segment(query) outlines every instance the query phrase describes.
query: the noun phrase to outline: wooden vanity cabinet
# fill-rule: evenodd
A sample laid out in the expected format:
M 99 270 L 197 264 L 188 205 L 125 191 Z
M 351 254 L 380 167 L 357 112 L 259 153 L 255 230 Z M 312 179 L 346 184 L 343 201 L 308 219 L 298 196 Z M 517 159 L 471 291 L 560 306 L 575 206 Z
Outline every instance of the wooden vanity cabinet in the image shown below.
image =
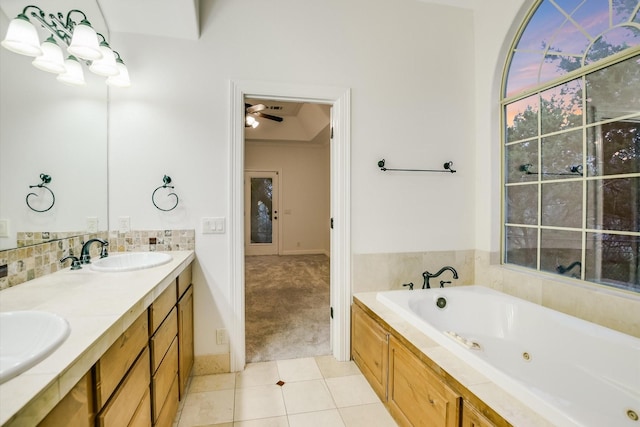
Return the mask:
M 37 427 L 172 427 L 178 408 L 179 400 L 183 398 L 190 373 L 194 363 L 194 324 L 192 270 L 190 264 L 180 274 L 127 329 L 100 358 L 91 369 L 40 423 Z
M 392 335 L 389 340 L 389 358 L 388 407 L 395 419 L 403 426 L 428 427 L 434 426 L 451 427 L 458 427 L 461 398 L 427 366 Z
M 54 408 L 38 425 L 38 427 L 64 427 L 68 426 L 81 427 L 94 427 L 95 414 L 93 404 L 93 384 L 90 370 L 74 387 Z
M 179 345 L 178 352 L 179 362 L 178 377 L 178 388 L 180 401 L 185 397 L 186 387 L 194 362 L 194 324 L 193 301 L 193 286 L 189 286 L 180 298 L 178 302 L 178 341 Z M 178 284 L 181 282 L 182 276 L 181 274 Z
M 384 402 L 387 400 L 388 360 L 388 342 L 389 336 L 388 332 L 377 323 L 358 306 L 354 304 L 352 307 L 352 357 L 380 399 Z

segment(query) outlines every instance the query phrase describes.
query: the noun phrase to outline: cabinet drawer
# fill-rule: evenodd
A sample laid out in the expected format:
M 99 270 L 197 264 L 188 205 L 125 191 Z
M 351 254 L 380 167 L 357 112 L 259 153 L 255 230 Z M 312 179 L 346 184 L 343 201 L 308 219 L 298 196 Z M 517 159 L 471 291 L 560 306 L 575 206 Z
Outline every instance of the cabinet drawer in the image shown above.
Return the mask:
M 97 422 L 97 427 L 118 427 L 127 426 L 134 415 L 146 391 L 148 390 L 150 381 L 150 372 L 149 368 L 150 364 L 148 346 L 140 356 L 117 390 L 98 415 Z
M 100 409 L 104 405 L 134 362 L 147 342 L 148 338 L 148 319 L 147 312 L 145 311 L 116 341 L 105 353 L 95 365 L 96 393 L 96 398 L 97 408 Z
M 148 388 L 143 398 L 135 412 L 128 426 L 126 427 L 152 427 L 151 412 L 151 403 L 150 392 Z
M 174 380 L 168 395 L 160 412 L 158 419 L 156 420 L 155 427 L 172 427 L 178 408 L 178 380 L 177 376 Z
M 171 309 L 177 303 L 176 286 L 175 280 L 150 306 L 149 325 L 149 336 L 153 334 L 165 318 Z
M 178 276 L 177 281 L 178 292 L 177 295 L 178 299 L 181 297 L 192 282 L 192 264 L 191 264 L 185 268 L 182 273 Z
M 153 416 L 154 422 L 158 420 L 161 410 L 173 384 L 173 383 L 178 371 L 178 344 L 177 339 L 174 339 L 166 355 L 155 374 L 153 376 L 151 382 L 151 391 Z
M 59 427 L 63 426 L 86 427 L 92 427 L 94 423 L 94 418 L 95 414 L 93 410 L 92 399 L 92 387 L 91 374 L 89 371 L 74 387 L 54 408 L 38 425 L 38 427 Z
M 169 347 L 176 336 L 178 331 L 177 314 L 177 309 L 175 306 L 157 330 L 150 340 L 151 354 L 151 372 L 155 372 L 162 361 Z

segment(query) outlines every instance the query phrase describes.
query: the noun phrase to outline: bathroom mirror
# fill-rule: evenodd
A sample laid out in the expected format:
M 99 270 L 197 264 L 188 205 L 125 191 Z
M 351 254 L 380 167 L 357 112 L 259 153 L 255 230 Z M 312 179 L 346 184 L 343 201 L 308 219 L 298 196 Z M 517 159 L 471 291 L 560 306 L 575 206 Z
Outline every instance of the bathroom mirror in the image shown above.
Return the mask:
M 35 68 L 31 63 L 33 58 L 17 54 L 0 47 L 0 251 L 40 242 L 28 239 L 18 245 L 17 232 L 33 233 L 32 238 L 48 240 L 84 233 L 92 229 L 107 230 L 107 135 L 108 91 L 104 79 L 91 73 L 83 64 L 86 86 L 74 87 L 58 82 L 55 75 Z M 0 5 L 0 39 L 4 38 L 10 20 L 20 13 L 25 4 L 16 5 L 14 1 L 1 0 Z M 30 187 L 42 183 L 41 174 L 47 174 L 51 179 L 47 185 L 55 196 L 55 202 L 51 208 L 42 213 L 52 202 L 52 196 L 42 188 Z M 58 2 L 47 2 L 45 11 L 55 13 L 69 9 L 57 9 Z M 92 25 L 100 32 L 102 16 L 91 16 Z M 40 42 L 45 39 L 46 30 L 40 29 Z M 26 203 L 28 193 L 36 193 L 29 198 L 33 211 Z

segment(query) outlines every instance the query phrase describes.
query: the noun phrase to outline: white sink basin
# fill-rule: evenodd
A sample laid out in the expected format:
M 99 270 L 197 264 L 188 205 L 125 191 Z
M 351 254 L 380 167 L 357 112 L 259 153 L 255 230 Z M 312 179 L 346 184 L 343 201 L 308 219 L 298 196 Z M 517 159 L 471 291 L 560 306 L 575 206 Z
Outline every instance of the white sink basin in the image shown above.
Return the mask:
M 158 252 L 128 252 L 126 253 L 113 255 L 93 261 L 90 265 L 93 270 L 105 272 L 120 272 L 144 269 L 155 267 L 167 263 L 172 260 L 172 255 Z
M 14 311 L 0 313 L 0 384 L 18 375 L 32 367 L 47 357 L 63 343 L 70 333 L 70 327 L 65 319 L 55 314 L 41 311 Z

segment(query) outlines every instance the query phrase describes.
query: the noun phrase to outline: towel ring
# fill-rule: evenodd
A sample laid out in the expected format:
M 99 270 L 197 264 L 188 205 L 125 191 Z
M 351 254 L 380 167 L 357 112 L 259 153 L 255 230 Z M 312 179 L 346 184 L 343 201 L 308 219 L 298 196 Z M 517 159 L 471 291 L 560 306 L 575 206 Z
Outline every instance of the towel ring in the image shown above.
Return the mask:
M 165 212 L 174 210 L 177 206 L 179 202 L 179 198 L 175 192 L 172 192 L 167 195 L 167 197 L 171 196 L 175 196 L 175 204 L 170 208 L 166 209 L 159 207 L 155 200 L 156 192 L 161 189 L 168 188 L 172 189 L 175 187 L 167 184 L 171 184 L 171 177 L 164 175 L 163 180 L 163 185 L 155 189 L 152 194 L 152 202 L 155 207 L 160 210 Z
M 28 207 L 32 210 L 36 212 L 40 212 L 40 213 L 48 211 L 54 206 L 55 202 L 55 196 L 53 192 L 50 188 L 45 185 L 51 182 L 52 178 L 48 174 L 41 173 L 40 175 L 41 183 L 36 185 L 30 185 L 29 188 L 43 188 L 50 193 L 52 198 L 51 205 L 46 208 L 42 210 L 34 208 L 30 203 L 30 196 L 39 197 L 36 193 L 32 192 L 28 193 L 26 197 L 26 203 Z

